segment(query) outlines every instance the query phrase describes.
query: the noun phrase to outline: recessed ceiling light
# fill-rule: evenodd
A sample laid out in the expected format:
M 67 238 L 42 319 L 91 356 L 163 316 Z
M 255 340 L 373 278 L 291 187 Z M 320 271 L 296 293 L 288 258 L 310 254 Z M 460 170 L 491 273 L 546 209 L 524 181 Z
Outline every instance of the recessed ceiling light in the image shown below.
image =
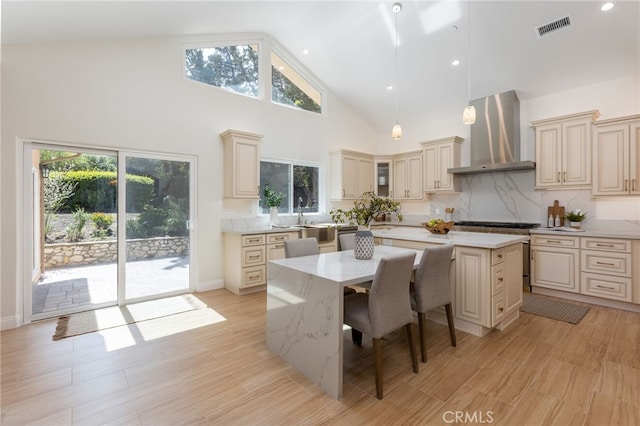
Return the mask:
M 309 50 L 305 48 L 305 49 L 302 50 L 303 54 L 309 54 Z
M 280 71 L 284 70 L 284 66 L 280 65 L 278 68 L 280 69 L 278 70 L 282 70 Z
M 454 59 L 456 60 L 453 60 L 451 64 L 454 66 L 458 66 L 461 63 L 459 59 Z
M 458 27 L 454 25 L 453 25 L 449 27 L 451 31 L 455 31 L 454 32 L 458 30 Z
M 615 5 L 615 1 L 608 1 L 604 3 L 601 8 L 602 11 L 607 11 L 612 9 Z
M 386 89 L 390 91 L 391 90 L 393 90 L 393 85 L 388 85 L 387 84 Z

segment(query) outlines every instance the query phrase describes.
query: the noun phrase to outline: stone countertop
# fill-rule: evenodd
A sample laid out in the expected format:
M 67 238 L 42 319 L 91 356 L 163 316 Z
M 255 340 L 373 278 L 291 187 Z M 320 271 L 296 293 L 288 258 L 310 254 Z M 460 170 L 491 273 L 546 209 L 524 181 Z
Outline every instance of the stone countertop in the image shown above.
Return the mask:
M 530 234 L 562 235 L 580 237 L 597 237 L 623 239 L 640 239 L 640 228 L 634 228 L 620 229 L 603 225 L 599 225 L 597 226 L 589 226 L 579 230 L 575 230 L 570 228 L 538 228 L 530 230 Z
M 221 232 L 231 234 L 244 235 L 265 234 L 272 233 L 297 232 L 304 228 L 304 225 L 291 225 L 287 227 L 283 227 L 279 226 L 275 227 L 269 225 L 267 226 L 262 226 L 242 228 L 233 229 L 227 228 L 223 228 Z M 321 226 L 325 225 L 329 227 L 340 227 L 340 224 L 318 223 L 316 224 L 307 224 L 310 225 L 317 226 Z
M 371 230 L 374 236 L 380 238 L 396 239 L 441 244 L 452 244 L 462 246 L 495 249 L 508 246 L 517 243 L 529 241 L 530 237 L 525 235 L 498 234 L 469 232 L 451 231 L 447 234 L 433 234 L 424 228 L 410 227 L 400 227 L 388 229 L 377 229 Z

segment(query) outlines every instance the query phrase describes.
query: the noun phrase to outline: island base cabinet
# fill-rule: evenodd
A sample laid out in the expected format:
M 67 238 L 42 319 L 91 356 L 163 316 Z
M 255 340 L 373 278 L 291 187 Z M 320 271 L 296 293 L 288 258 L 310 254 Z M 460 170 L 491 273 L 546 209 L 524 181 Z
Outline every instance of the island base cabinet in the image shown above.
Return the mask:
M 491 301 L 489 285 L 491 279 L 490 274 L 490 250 L 468 247 L 459 246 L 455 248 L 456 268 L 456 289 L 455 310 L 456 318 L 468 321 L 475 324 L 487 327 L 491 327 Z
M 518 243 L 506 247 L 495 249 L 486 249 L 460 246 L 456 246 L 456 265 L 455 306 L 456 318 L 490 329 L 495 327 L 502 329 L 519 316 L 519 308 L 522 304 L 522 244 Z M 482 330 L 483 334 L 489 330 Z

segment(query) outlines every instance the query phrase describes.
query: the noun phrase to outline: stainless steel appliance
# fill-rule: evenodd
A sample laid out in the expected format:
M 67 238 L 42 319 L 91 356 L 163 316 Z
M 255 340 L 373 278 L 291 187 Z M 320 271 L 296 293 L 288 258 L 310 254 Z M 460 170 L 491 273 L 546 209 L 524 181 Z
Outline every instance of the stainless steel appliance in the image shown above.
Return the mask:
M 454 230 L 469 232 L 478 232 L 495 233 L 508 234 L 529 235 L 529 230 L 540 227 L 540 223 L 506 222 L 474 221 L 461 221 L 454 224 Z M 526 287 L 531 291 L 530 276 L 530 247 L 528 241 L 523 244 L 523 288 Z

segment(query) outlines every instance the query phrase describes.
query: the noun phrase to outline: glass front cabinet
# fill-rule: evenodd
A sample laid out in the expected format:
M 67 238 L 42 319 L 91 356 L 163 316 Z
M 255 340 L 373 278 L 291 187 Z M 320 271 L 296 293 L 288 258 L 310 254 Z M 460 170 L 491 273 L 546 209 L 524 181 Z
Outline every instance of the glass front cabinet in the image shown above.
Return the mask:
M 375 180 L 374 185 L 376 194 L 381 197 L 392 197 L 393 195 L 391 189 L 392 188 L 391 183 L 391 172 L 392 162 L 390 158 L 380 158 L 376 159 L 375 170 Z

